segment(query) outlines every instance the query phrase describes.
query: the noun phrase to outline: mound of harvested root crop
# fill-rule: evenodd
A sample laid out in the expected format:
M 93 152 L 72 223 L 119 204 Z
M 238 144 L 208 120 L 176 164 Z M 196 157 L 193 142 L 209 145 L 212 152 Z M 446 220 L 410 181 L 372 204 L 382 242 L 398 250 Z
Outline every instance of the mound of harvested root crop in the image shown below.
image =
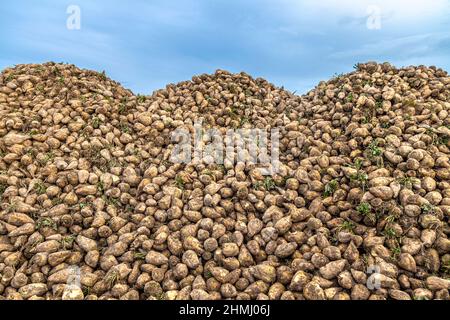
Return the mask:
M 64 64 L 21 65 L 2 71 L 0 80 L 0 299 L 309 299 L 441 299 L 450 300 L 450 226 L 450 77 L 441 69 L 421 66 L 398 69 L 390 65 L 371 63 L 359 64 L 354 72 L 323 82 L 304 96 L 296 96 L 263 80 L 219 70 L 214 75 L 202 75 L 155 92 L 150 96 L 135 95 L 101 73 L 84 70 Z M 175 163 L 171 157 L 178 144 L 171 136 L 178 128 L 192 133 L 200 120 L 204 129 L 216 129 L 217 135 L 243 129 L 280 130 L 279 170 L 271 175 L 263 175 L 254 163 L 241 161 Z

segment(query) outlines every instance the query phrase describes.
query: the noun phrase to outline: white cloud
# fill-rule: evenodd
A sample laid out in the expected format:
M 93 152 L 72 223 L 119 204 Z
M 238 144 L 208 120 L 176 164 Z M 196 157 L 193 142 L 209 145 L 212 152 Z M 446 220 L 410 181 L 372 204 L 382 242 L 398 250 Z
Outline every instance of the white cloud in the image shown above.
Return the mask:
M 339 17 L 345 17 L 362 18 L 367 16 L 367 8 L 370 6 L 376 6 L 380 8 L 383 18 L 387 18 L 394 23 L 414 23 L 426 19 L 431 19 L 437 16 L 445 16 L 446 11 L 448 14 L 450 8 L 448 0 L 358 0 L 323 0 L 319 1 L 313 0 L 306 0 L 302 1 L 294 0 L 281 0 L 281 2 L 291 14 L 308 19 L 308 16 L 312 16 L 316 19 L 322 17 L 325 23 L 327 19 L 332 20 Z
M 356 57 L 378 56 L 393 55 L 395 52 L 397 57 L 416 56 L 423 56 L 433 51 L 438 46 L 440 42 L 450 39 L 450 32 L 446 32 L 442 33 L 438 33 L 422 34 L 379 41 L 365 44 L 358 48 L 342 51 L 332 53 L 329 57 L 338 59 Z

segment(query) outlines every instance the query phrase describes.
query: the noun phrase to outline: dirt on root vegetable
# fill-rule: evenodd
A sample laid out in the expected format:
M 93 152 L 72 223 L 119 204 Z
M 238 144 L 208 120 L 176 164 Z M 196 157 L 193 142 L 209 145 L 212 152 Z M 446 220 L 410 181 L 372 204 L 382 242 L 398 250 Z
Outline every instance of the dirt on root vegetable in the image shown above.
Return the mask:
M 0 299 L 151 299 L 264 299 L 303 300 L 450 299 L 450 247 L 448 218 L 450 214 L 450 76 L 437 67 L 414 66 L 398 69 L 387 63 L 369 63 L 355 65 L 355 71 L 318 84 L 311 92 L 299 96 L 243 73 L 233 74 L 220 70 L 214 74 L 195 76 L 192 80 L 170 85 L 147 96 L 135 95 L 101 73 L 80 69 L 72 65 L 51 63 L 19 65 L 2 71 L 0 80 Z M 179 127 L 193 132 L 195 122 L 201 119 L 204 126 L 225 134 L 228 129 L 280 129 L 279 172 L 271 176 L 262 176 L 253 163 L 174 163 L 169 159 L 176 145 L 170 134 Z

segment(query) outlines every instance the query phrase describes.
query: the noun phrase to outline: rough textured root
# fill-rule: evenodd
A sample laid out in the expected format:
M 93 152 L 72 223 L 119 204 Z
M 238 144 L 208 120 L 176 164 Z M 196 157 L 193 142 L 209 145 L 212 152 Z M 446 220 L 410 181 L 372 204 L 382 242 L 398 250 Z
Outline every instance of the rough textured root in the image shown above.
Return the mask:
M 370 62 L 357 65 L 355 71 L 318 84 L 316 88 L 301 97 L 243 73 L 233 74 L 219 70 L 214 75 L 201 75 L 154 92 L 151 96 L 135 95 L 101 73 L 79 69 L 72 65 L 50 63 L 21 65 L 2 71 L 0 80 L 0 298 L 15 299 L 441 299 L 449 299 L 450 247 L 448 218 L 450 214 L 450 77 L 442 69 L 421 66 L 398 69 L 390 65 Z M 173 130 L 183 128 L 192 132 L 198 119 L 207 128 L 214 128 L 224 135 L 228 129 L 280 129 L 280 171 L 272 176 L 262 176 L 254 164 L 228 161 L 222 164 L 183 164 L 170 162 L 170 156 L 176 144 L 170 139 Z

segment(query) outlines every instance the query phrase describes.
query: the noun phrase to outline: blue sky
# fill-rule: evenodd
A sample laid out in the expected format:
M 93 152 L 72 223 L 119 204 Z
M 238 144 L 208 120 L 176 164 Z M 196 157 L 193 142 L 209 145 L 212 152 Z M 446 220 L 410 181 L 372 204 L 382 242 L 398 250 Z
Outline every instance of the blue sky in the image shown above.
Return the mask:
M 2 3 L 0 26 L 0 69 L 17 64 L 51 61 L 73 63 L 80 67 L 103 71 L 136 93 L 147 94 L 168 84 L 186 80 L 197 74 L 214 72 L 217 68 L 235 72 L 244 71 L 256 77 L 263 77 L 277 85 L 299 93 L 305 93 L 320 81 L 329 79 L 335 73 L 350 72 L 355 63 L 371 60 L 388 61 L 398 66 L 416 64 L 435 65 L 450 71 L 450 0 L 320 0 L 197 0 L 145 1 L 89 0 L 53 1 L 17 0 Z M 66 23 L 69 16 L 66 12 L 68 5 L 78 5 L 81 12 L 81 29 L 67 30 Z

